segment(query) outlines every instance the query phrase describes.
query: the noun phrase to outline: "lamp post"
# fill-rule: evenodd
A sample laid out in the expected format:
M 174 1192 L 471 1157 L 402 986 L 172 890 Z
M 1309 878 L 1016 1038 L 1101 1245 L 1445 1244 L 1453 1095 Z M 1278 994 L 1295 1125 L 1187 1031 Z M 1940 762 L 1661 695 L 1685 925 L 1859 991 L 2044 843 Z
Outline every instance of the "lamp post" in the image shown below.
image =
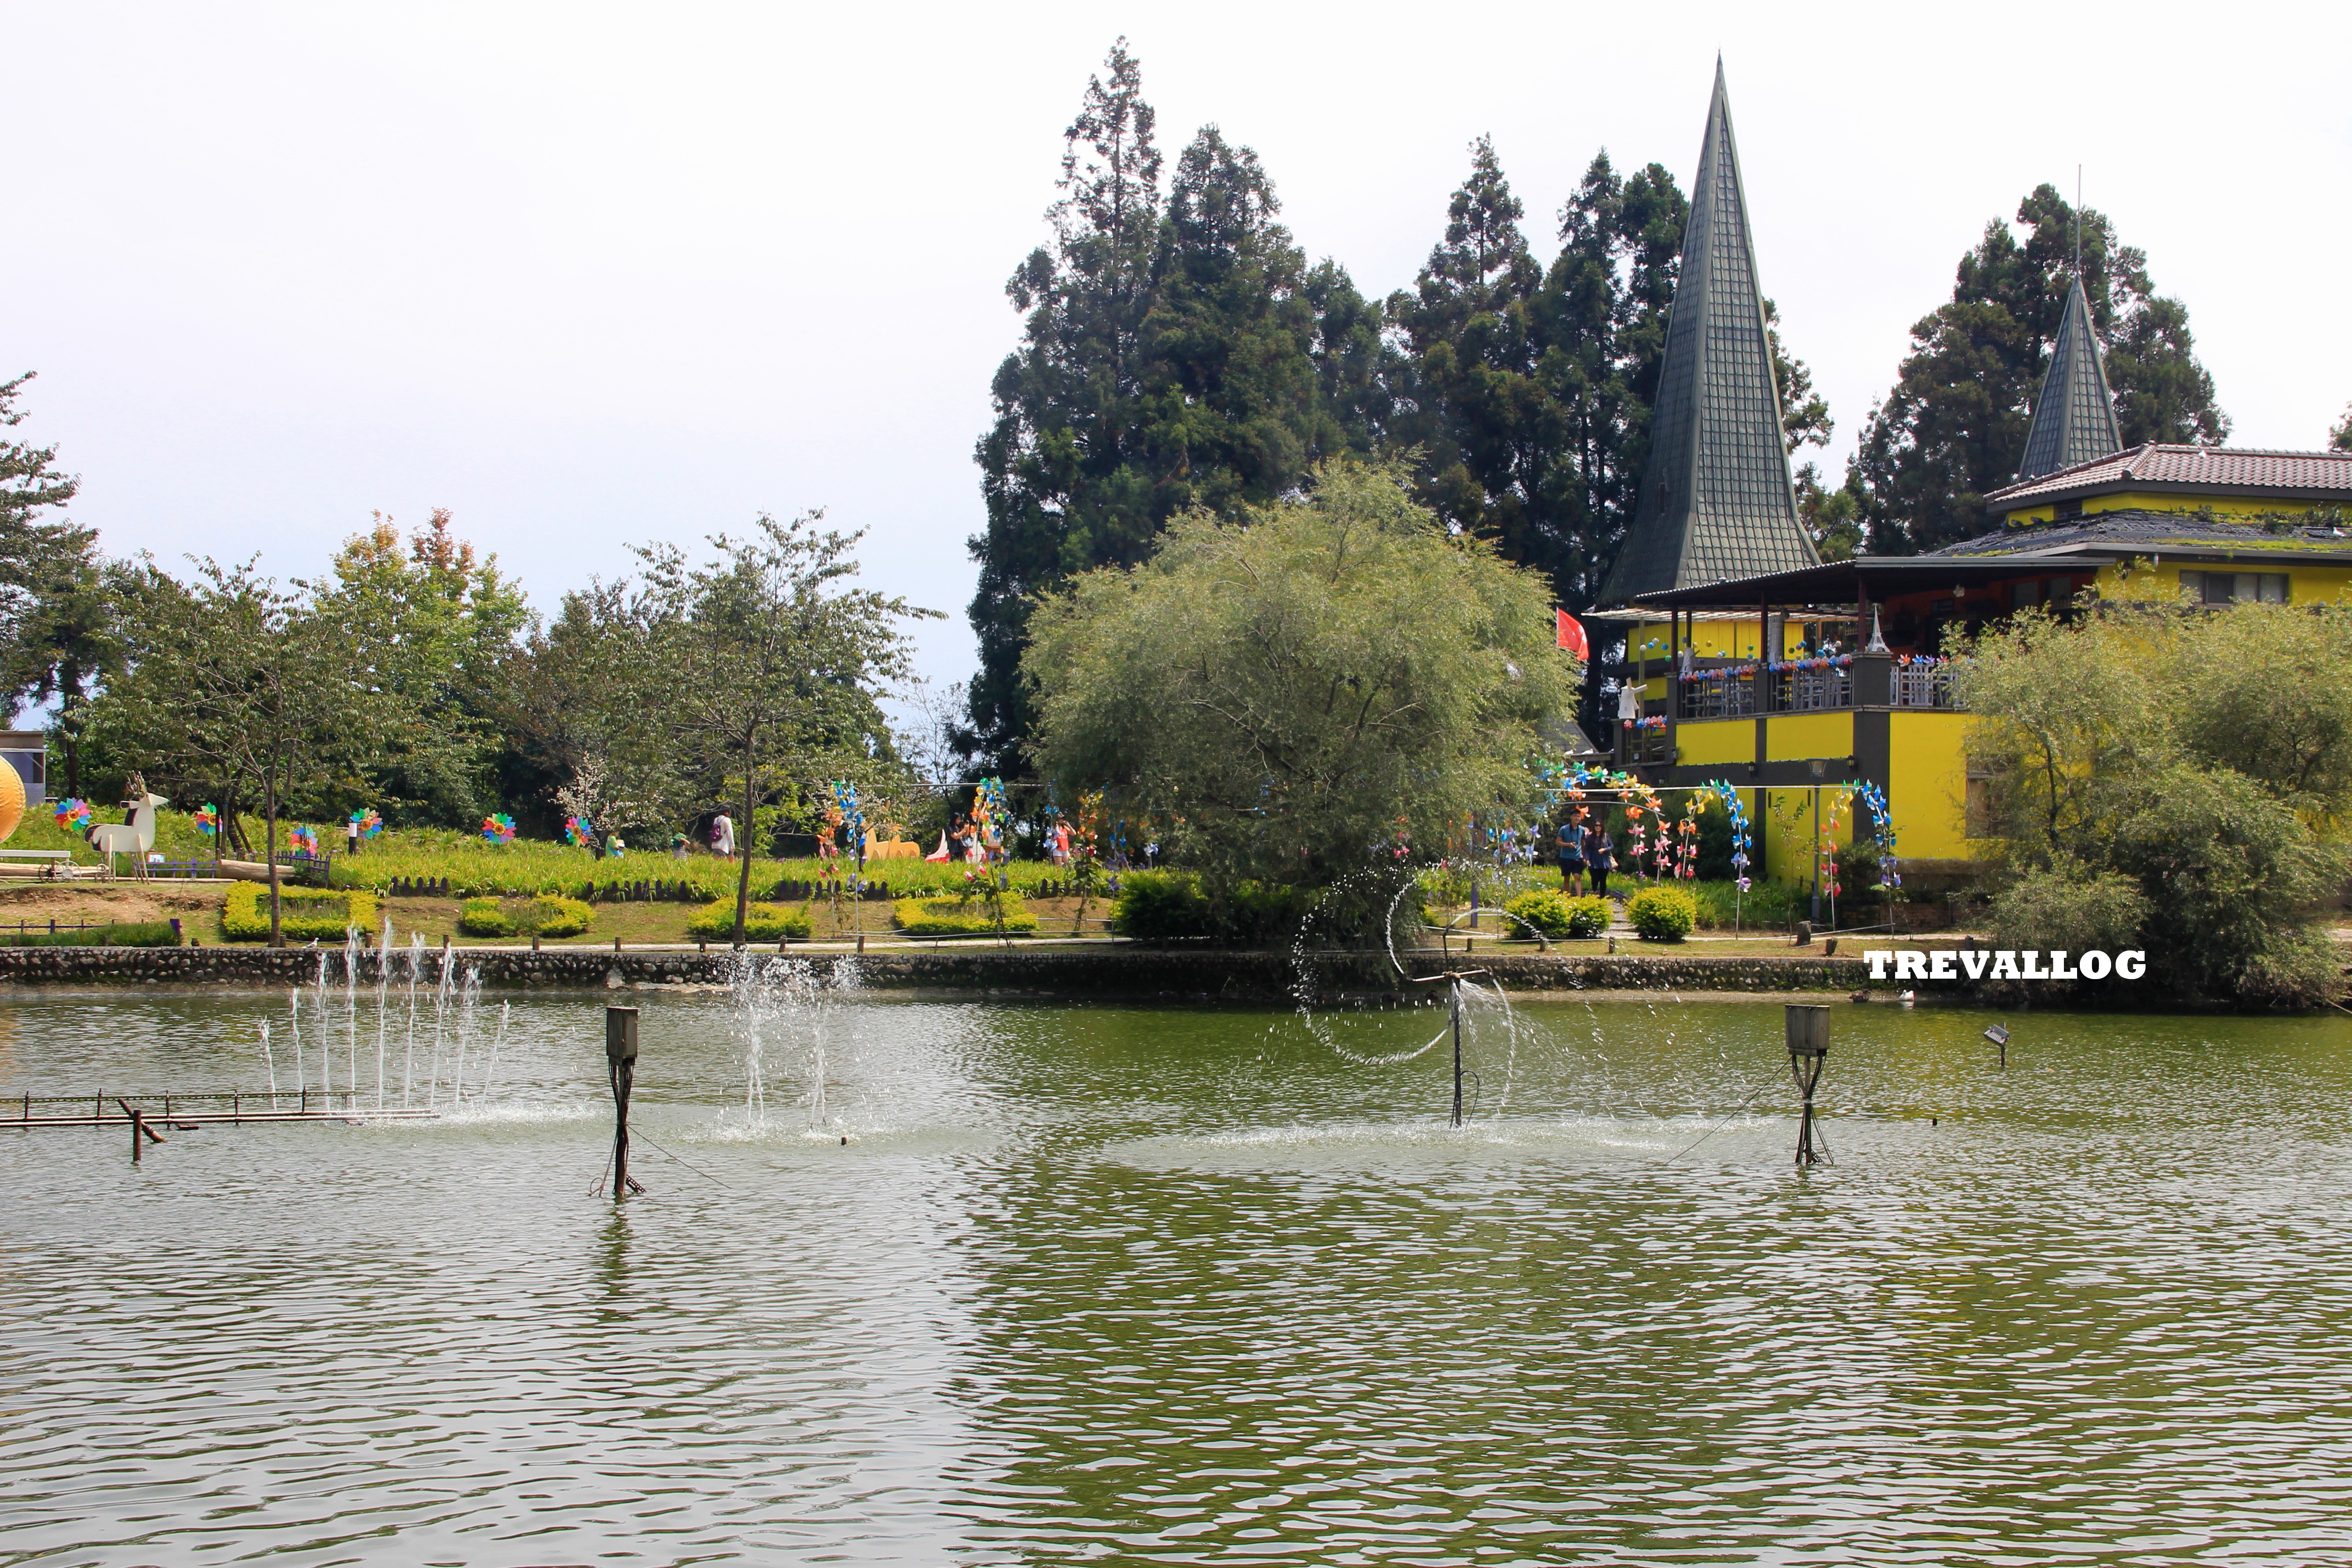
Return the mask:
M 1813 1146 L 1814 1094 L 1829 1047 L 1829 1007 L 1817 1005 L 1789 1005 L 1785 1009 L 1786 1041 L 1793 1075 L 1801 1094 L 1801 1120 L 1795 1163 L 1799 1167 L 1811 1166 L 1820 1159 Z

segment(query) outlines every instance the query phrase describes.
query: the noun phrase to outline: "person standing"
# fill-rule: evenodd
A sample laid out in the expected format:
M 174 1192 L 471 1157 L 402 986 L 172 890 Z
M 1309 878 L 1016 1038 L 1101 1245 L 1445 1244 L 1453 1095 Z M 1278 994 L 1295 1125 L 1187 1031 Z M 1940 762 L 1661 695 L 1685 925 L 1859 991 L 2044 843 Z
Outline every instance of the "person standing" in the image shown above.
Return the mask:
M 1571 897 L 1581 894 L 1581 881 L 1586 870 L 1585 847 L 1586 831 L 1580 821 L 1571 819 L 1562 824 L 1559 830 L 1556 848 L 1557 859 L 1562 879 L 1562 891 Z
M 1597 896 L 1606 896 L 1608 874 L 1613 869 L 1614 858 L 1613 841 L 1606 827 L 1605 819 L 1595 825 L 1588 833 L 1587 859 L 1592 893 Z
M 715 818 L 712 828 L 713 852 L 721 858 L 731 858 L 735 852 L 735 826 L 730 816 L 722 812 Z

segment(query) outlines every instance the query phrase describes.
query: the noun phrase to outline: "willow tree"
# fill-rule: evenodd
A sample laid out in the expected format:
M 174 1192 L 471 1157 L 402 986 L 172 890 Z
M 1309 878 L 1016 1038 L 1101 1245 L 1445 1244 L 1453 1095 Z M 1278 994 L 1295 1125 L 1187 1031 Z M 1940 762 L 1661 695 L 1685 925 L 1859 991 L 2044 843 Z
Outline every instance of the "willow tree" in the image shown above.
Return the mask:
M 1037 605 L 1024 669 L 1036 697 L 1041 765 L 1068 791 L 1098 788 L 1173 816 L 1161 837 L 1174 858 L 1223 889 L 1244 879 L 1322 887 L 1393 858 L 1397 844 L 1439 845 L 1466 816 L 1519 797 L 1542 725 L 1569 710 L 1579 669 L 1555 645 L 1549 588 L 1541 574 L 1504 562 L 1485 542 L 1451 532 L 1407 493 L 1402 470 L 1342 461 L 1321 468 L 1305 496 L 1248 508 L 1233 522 L 1197 513 L 1175 522 L 1139 567 L 1089 571 Z

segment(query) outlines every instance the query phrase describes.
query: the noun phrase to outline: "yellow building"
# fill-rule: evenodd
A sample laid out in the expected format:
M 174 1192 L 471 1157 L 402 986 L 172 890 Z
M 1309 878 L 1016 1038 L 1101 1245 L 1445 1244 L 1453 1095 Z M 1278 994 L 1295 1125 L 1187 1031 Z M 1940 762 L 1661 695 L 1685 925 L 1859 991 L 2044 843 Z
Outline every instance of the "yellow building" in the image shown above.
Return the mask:
M 1953 635 L 2031 605 L 2074 615 L 2127 568 L 2148 569 L 2201 603 L 2333 601 L 2352 584 L 2352 456 L 2150 445 L 2124 450 L 2082 285 L 2071 289 L 2034 407 L 2017 481 L 1987 498 L 1990 531 L 1931 554 L 1822 563 L 1799 517 L 1781 438 L 1781 415 L 1723 77 L 1719 68 L 1691 205 L 1633 522 L 1592 617 L 1628 631 L 1612 755 L 1658 787 L 1730 784 L 1745 799 L 1761 852 L 1757 876 L 1806 879 L 1823 801 L 1864 782 L 1880 786 L 1891 806 L 1907 884 L 1967 874 L 1979 845 L 1969 834 L 1967 729 L 1944 655 Z M 1839 839 L 1852 837 L 1853 809 L 1845 806 Z

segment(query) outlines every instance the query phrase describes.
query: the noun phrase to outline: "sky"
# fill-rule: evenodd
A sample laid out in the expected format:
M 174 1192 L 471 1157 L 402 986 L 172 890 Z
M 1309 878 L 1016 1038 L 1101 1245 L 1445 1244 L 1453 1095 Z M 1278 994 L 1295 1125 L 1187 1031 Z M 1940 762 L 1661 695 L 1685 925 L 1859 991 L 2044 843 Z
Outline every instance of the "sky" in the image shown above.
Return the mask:
M 547 609 L 569 588 L 630 570 L 629 542 L 702 536 L 811 509 L 861 530 L 867 582 L 949 616 L 916 626 L 921 672 L 943 685 L 971 668 L 967 540 L 983 522 L 971 446 L 989 422 L 988 380 L 1019 332 L 1003 282 L 1045 231 L 1066 126 L 1114 37 L 1128 37 L 1171 155 L 1205 121 L 1260 152 L 1299 243 L 1376 296 L 1412 282 L 1478 135 L 1490 133 L 1547 261 L 1559 206 L 1596 150 L 1692 177 L 1717 50 L 1727 69 L 1763 284 L 1838 421 L 1831 473 L 1969 244 L 2041 181 L 2083 188 L 2189 312 L 2239 446 L 2315 448 L 2352 398 L 2352 96 L 2342 85 L 2352 6 L 2094 6 L 1242 5 L 1046 6 L 63 5 L 0 0 L 8 222 L 0 237 L 0 377 L 37 370 L 16 437 L 51 444 L 85 485 L 72 512 L 115 552 L 260 558 L 276 574 L 312 574 L 378 510 L 414 525 L 442 506 Z

